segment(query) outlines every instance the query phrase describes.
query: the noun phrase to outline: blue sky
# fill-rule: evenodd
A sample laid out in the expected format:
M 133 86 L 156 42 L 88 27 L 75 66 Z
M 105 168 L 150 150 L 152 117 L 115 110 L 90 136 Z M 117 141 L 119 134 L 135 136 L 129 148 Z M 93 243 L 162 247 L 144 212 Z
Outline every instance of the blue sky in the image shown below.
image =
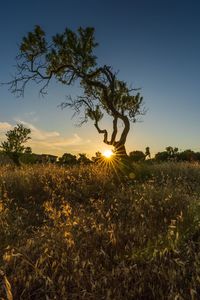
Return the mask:
M 127 151 L 144 150 L 148 145 L 153 153 L 163 150 L 167 145 L 176 146 L 183 150 L 190 148 L 196 151 L 200 151 L 200 120 L 199 116 L 200 106 L 200 87 L 200 1 L 191 1 L 171 0 L 167 1 L 131 0 L 118 1 L 114 0 L 95 0 L 52 1 L 48 0 L 24 1 L 8 1 L 1 4 L 0 17 L 0 35 L 1 39 L 0 50 L 0 82 L 9 81 L 14 70 L 15 58 L 22 37 L 37 24 L 41 25 L 49 36 L 62 31 L 67 27 L 75 30 L 80 26 L 93 26 L 96 30 L 96 39 L 99 43 L 96 53 L 99 63 L 110 65 L 119 73 L 119 77 L 136 87 L 140 87 L 148 112 L 139 123 L 133 125 L 127 140 Z M 96 131 L 91 122 L 80 128 L 75 126 L 76 120 L 71 118 L 73 112 L 66 110 L 61 110 L 58 106 L 68 94 L 76 95 L 77 90 L 59 85 L 52 85 L 47 96 L 43 98 L 39 97 L 37 86 L 31 86 L 26 91 L 24 99 L 18 99 L 8 91 L 7 86 L 0 87 L 0 140 L 3 140 L 5 132 L 18 122 L 22 122 L 32 129 L 32 138 L 31 145 L 34 151 L 40 153 L 50 153 L 60 155 L 65 152 L 77 153 L 84 152 L 90 155 L 107 147 L 102 142 L 102 137 Z M 105 124 L 109 127 L 109 121 L 105 119 Z

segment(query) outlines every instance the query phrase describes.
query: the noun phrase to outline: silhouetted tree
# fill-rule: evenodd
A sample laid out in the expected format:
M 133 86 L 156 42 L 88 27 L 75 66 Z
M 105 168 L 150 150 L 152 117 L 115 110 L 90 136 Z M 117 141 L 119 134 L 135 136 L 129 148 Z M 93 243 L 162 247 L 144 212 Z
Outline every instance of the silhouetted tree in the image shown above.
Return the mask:
M 196 158 L 196 160 L 200 162 L 200 152 L 196 152 L 195 154 Z
M 32 131 L 28 128 L 25 128 L 23 124 L 17 124 L 14 128 L 13 130 L 9 130 L 6 134 L 7 140 L 3 142 L 1 142 L 1 146 L 0 147 L 4 153 L 10 157 L 13 161 L 15 164 L 19 166 L 20 164 L 19 158 L 26 148 L 25 149 L 24 143 L 25 143 L 30 139 L 29 135 L 31 132 Z
M 76 156 L 69 153 L 64 153 L 62 157 L 60 159 L 59 157 L 59 161 L 61 164 L 70 165 L 75 165 L 77 162 Z
M 102 153 L 98 151 L 98 152 L 95 153 L 95 157 L 92 157 L 92 161 L 96 163 L 96 162 L 100 162 L 102 157 Z
M 174 148 L 170 146 L 169 146 L 165 148 L 167 149 L 166 150 L 169 155 L 169 156 L 174 157 L 178 152 L 178 148 L 176 147 Z
M 145 159 L 145 154 L 141 151 L 135 150 L 137 151 L 134 151 L 130 152 L 129 156 L 131 160 L 135 162 L 144 161 Z
M 79 156 L 78 160 L 77 160 L 79 164 L 87 164 L 91 163 L 91 160 L 88 158 L 87 158 L 85 153 L 80 153 Z
M 167 158 L 170 160 L 174 160 L 172 161 L 178 160 L 179 152 L 178 153 L 178 148 L 176 147 L 172 148 L 174 147 L 169 146 L 165 148 L 167 149 L 166 150 L 167 152 L 169 157 Z
M 24 149 L 24 153 L 27 154 L 32 154 L 32 150 L 31 147 L 27 147 Z
M 145 158 L 149 157 L 148 158 L 150 159 L 151 158 L 150 147 L 146 147 L 145 152 Z
M 177 161 L 179 159 L 179 155 L 178 148 L 176 147 L 172 148 L 174 147 L 169 146 L 165 148 L 166 150 L 167 151 L 159 152 L 155 155 L 155 160 L 160 161 Z
M 40 84 L 40 93 L 44 95 L 50 82 L 53 78 L 58 82 L 67 86 L 71 85 L 77 80 L 83 90 L 83 94 L 75 99 L 69 96 L 67 101 L 61 104 L 62 108 L 68 107 L 74 110 L 75 114 L 84 113 L 80 123 L 81 125 L 91 119 L 99 134 L 103 134 L 105 143 L 114 147 L 118 155 L 127 156 L 125 146 L 126 141 L 130 128 L 130 122 L 136 122 L 137 116 L 145 113 L 142 105 L 143 99 L 137 89 L 130 88 L 125 81 L 118 79 L 118 73 L 113 71 L 109 65 L 98 66 L 96 61 L 97 59 L 93 52 L 97 44 L 94 37 L 94 28 L 88 27 L 84 29 L 80 27 L 77 32 L 67 29 L 61 34 L 57 34 L 48 42 L 44 32 L 40 26 L 36 26 L 33 32 L 29 32 L 23 39 L 20 46 L 20 52 L 17 58 L 17 72 L 13 80 L 9 82 L 11 91 L 22 96 L 27 85 L 31 81 Z M 103 118 L 104 113 L 112 117 L 113 123 L 112 133 L 109 140 L 107 130 L 100 128 L 99 122 Z M 124 125 L 119 139 L 117 139 L 118 127 L 119 123 Z
M 193 161 L 197 161 L 199 157 L 198 153 L 196 153 L 193 151 L 189 149 L 188 149 L 184 151 L 179 154 L 179 160 L 183 161 L 187 161 L 191 162 Z
M 159 152 L 155 154 L 155 158 L 153 158 L 157 161 L 168 161 L 170 157 L 168 152 L 166 151 L 162 151 L 164 152 Z

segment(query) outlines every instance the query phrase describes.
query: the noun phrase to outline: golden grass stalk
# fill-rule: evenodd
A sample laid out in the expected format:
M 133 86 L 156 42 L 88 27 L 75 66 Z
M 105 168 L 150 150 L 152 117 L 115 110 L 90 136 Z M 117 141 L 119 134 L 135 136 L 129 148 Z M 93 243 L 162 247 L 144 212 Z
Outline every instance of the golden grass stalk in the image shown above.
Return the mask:
M 13 300 L 12 289 L 11 290 L 11 285 L 5 274 L 2 270 L 0 270 L 0 274 L 3 278 L 3 285 L 6 293 L 7 299 L 8 300 Z

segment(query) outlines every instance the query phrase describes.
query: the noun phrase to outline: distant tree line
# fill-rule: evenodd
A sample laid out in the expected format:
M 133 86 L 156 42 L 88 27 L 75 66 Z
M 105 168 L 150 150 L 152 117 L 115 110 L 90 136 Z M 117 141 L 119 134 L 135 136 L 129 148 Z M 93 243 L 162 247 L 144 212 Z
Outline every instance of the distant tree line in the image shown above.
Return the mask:
M 7 131 L 6 135 L 6 140 L 0 143 L 0 164 L 9 163 L 13 163 L 18 166 L 22 164 L 48 163 L 59 163 L 63 165 L 87 164 L 92 162 L 84 153 L 80 153 L 78 159 L 76 156 L 69 153 L 64 153 L 62 157 L 58 159 L 58 157 L 54 155 L 46 154 L 38 154 L 32 153 L 31 147 L 25 147 L 26 142 L 31 139 L 30 135 L 32 131 L 28 128 L 27 128 L 22 124 L 18 124 L 11 130 Z
M 189 149 L 182 151 L 178 151 L 180 150 L 176 147 L 174 148 L 170 146 L 169 146 L 167 147 L 166 147 L 165 151 L 161 152 L 159 152 L 156 154 L 154 159 L 157 161 L 181 161 L 196 162 L 200 162 L 200 152 L 195 152 L 190 149 Z
M 70 153 L 64 153 L 59 159 L 57 156 L 48 154 L 38 154 L 32 153 L 31 147 L 25 147 L 25 143 L 30 139 L 31 130 L 27 128 L 22 124 L 17 124 L 13 129 L 8 131 L 6 135 L 7 140 L 1 142 L 0 147 L 0 163 L 9 163 L 9 160 L 13 162 L 14 164 L 20 166 L 22 162 L 26 164 L 43 163 L 57 163 L 61 165 L 66 165 L 70 166 L 77 165 L 84 165 L 92 163 L 96 163 L 100 162 L 104 159 L 106 159 L 101 152 L 96 152 L 95 156 L 91 160 L 87 157 L 85 153 L 81 153 L 77 156 Z M 129 152 L 128 159 L 131 162 L 143 162 L 146 160 L 151 161 L 162 162 L 166 162 L 172 161 L 177 162 L 181 161 L 196 162 L 200 162 L 200 152 L 195 152 L 189 149 L 187 150 L 181 151 L 176 147 L 167 146 L 164 151 L 156 153 L 154 158 L 151 158 L 150 148 L 146 146 L 145 152 L 137 150 Z M 112 152 L 117 156 L 118 153 Z
M 154 157 L 155 158 L 151 158 L 150 149 L 151 148 L 147 147 L 145 152 L 139 151 L 134 151 L 130 152 L 129 156 L 132 161 L 137 162 L 141 162 L 146 160 L 147 159 L 158 162 L 171 162 L 169 161 L 176 162 L 186 161 L 189 162 L 200 162 L 200 152 L 195 152 L 190 149 L 185 150 L 183 151 L 179 151 L 178 147 L 167 146 L 164 151 L 156 153 Z
M 0 151 L 0 163 L 8 163 L 12 162 L 17 165 L 26 164 L 40 164 L 55 163 L 63 166 L 86 165 L 93 163 L 97 164 L 102 162 L 103 159 L 106 159 L 101 152 L 97 152 L 90 160 L 85 153 L 81 153 L 76 156 L 70 153 L 65 153 L 60 157 L 54 155 L 46 154 L 38 154 L 32 153 L 31 147 L 27 147 L 22 153 L 7 153 L 4 151 Z M 156 153 L 154 158 L 151 158 L 150 153 L 147 156 L 147 153 L 142 151 L 136 150 L 130 152 L 128 158 L 130 162 L 141 163 L 146 161 L 151 162 L 179 162 L 183 161 L 192 162 L 200 162 L 200 152 L 195 152 L 189 149 L 179 152 L 178 148 L 174 148 L 170 146 L 163 151 Z M 17 162 L 15 161 L 17 156 Z

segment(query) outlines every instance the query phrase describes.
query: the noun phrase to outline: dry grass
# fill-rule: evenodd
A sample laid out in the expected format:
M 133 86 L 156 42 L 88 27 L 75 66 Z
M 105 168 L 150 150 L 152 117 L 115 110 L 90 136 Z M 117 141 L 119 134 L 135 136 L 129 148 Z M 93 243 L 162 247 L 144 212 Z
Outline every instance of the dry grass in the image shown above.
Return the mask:
M 195 165 L 169 163 L 158 165 L 135 165 L 131 177 L 128 173 L 125 180 L 121 181 L 113 174 L 97 166 L 77 167 L 69 169 L 53 166 L 34 166 L 21 168 L 20 170 L 7 167 L 0 167 L 0 268 L 3 274 L 0 278 L 4 284 L 0 288 L 0 298 L 15 299 L 111 299 L 119 300 L 124 299 L 200 299 L 200 256 L 199 252 L 200 240 L 200 167 Z

